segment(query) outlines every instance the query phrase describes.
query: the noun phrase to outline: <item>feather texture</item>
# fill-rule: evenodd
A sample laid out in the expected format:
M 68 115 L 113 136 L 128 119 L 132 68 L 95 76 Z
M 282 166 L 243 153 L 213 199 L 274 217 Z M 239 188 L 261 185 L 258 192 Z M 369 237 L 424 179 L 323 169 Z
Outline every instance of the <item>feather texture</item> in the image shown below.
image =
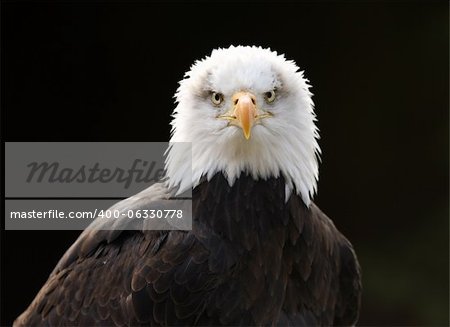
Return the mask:
M 353 325 L 357 319 L 361 288 L 359 267 L 351 245 L 337 230 L 329 219 L 313 204 L 308 208 L 299 196 L 293 194 L 286 204 L 284 197 L 285 180 L 281 177 L 255 181 L 250 175 L 241 176 L 231 187 L 221 173 L 203 182 L 193 191 L 194 225 L 193 231 L 123 231 L 110 242 L 94 234 L 108 236 L 98 230 L 87 230 L 67 253 L 28 309 L 16 321 L 14 326 L 45 325 L 69 325 L 73 326 L 94 325 L 128 326 L 145 325 L 163 326 L 188 325 L 286 325 L 296 326 L 319 325 Z M 224 229 L 217 221 L 228 219 L 229 227 Z M 88 242 L 92 251 L 84 252 L 84 242 Z M 155 198 L 149 197 L 151 204 Z

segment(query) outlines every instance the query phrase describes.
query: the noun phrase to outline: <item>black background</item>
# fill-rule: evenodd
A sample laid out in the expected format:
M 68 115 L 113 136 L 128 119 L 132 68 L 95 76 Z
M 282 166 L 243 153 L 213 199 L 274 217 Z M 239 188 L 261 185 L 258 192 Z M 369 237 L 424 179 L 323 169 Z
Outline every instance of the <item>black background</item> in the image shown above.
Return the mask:
M 168 141 L 169 124 L 177 83 L 195 60 L 204 57 L 214 48 L 240 44 L 270 47 L 296 61 L 311 81 L 321 133 L 322 160 L 318 194 L 314 200 L 334 221 L 337 226 L 354 244 L 363 269 L 364 294 L 360 325 L 448 325 L 448 213 L 449 196 L 448 189 L 448 2 L 370 2 L 208 4 L 204 3 L 164 4 L 107 2 L 95 3 L 24 3 L 2 2 L 2 141 Z M 1 324 L 11 324 L 13 319 L 26 308 L 44 282 L 60 257 L 80 232 L 2 231 Z

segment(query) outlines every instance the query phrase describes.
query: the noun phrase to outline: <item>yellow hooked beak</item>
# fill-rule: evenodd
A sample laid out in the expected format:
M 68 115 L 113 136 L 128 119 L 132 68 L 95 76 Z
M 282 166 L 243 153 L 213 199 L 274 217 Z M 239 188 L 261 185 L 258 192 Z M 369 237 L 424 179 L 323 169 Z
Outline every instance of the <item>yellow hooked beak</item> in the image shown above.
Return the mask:
M 251 134 L 251 130 L 254 125 L 258 120 L 262 118 L 270 117 L 273 115 L 269 113 L 259 114 L 256 104 L 256 99 L 255 95 L 249 92 L 245 92 L 241 91 L 234 94 L 231 99 L 233 104 L 233 108 L 225 115 L 221 115 L 217 118 L 229 120 L 229 124 L 237 126 L 242 128 L 244 136 L 247 140 L 250 139 Z

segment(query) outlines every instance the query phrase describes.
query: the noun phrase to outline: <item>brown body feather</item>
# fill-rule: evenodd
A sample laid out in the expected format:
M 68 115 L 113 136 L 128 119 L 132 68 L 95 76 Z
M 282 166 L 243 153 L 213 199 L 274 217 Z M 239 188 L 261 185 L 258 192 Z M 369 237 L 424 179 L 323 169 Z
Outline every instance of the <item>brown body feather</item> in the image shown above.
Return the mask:
M 63 258 L 29 307 L 15 322 L 15 326 L 131 326 L 148 325 L 157 326 L 202 325 L 271 325 L 288 326 L 353 325 L 357 320 L 360 303 L 361 287 L 359 266 L 352 246 L 325 215 L 313 203 L 308 209 L 297 195 L 293 195 L 285 202 L 285 182 L 281 177 L 255 181 L 248 176 L 242 176 L 231 188 L 222 175 L 218 174 L 209 181 L 202 182 L 193 192 L 193 231 L 123 231 L 112 236 L 110 230 L 85 233 Z

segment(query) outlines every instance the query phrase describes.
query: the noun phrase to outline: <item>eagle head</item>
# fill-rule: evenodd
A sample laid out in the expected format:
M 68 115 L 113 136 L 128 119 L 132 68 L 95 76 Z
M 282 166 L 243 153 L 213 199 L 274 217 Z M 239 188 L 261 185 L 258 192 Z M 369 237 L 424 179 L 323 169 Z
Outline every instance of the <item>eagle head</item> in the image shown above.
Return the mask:
M 166 159 L 166 171 L 170 187 L 178 187 L 179 193 L 198 184 L 202 177 L 211 178 L 217 173 L 223 173 L 231 186 L 243 172 L 250 175 L 255 179 L 283 176 L 286 182 L 286 200 L 292 192 L 299 194 L 307 206 L 316 191 L 318 176 L 318 158 L 320 153 L 318 129 L 315 124 L 316 118 L 308 82 L 294 62 L 271 50 L 253 46 L 232 46 L 225 49 L 217 49 L 204 59 L 196 61 L 180 83 L 176 96 L 177 105 L 173 113 L 171 142 Z M 191 142 L 191 148 L 174 146 L 179 142 Z

